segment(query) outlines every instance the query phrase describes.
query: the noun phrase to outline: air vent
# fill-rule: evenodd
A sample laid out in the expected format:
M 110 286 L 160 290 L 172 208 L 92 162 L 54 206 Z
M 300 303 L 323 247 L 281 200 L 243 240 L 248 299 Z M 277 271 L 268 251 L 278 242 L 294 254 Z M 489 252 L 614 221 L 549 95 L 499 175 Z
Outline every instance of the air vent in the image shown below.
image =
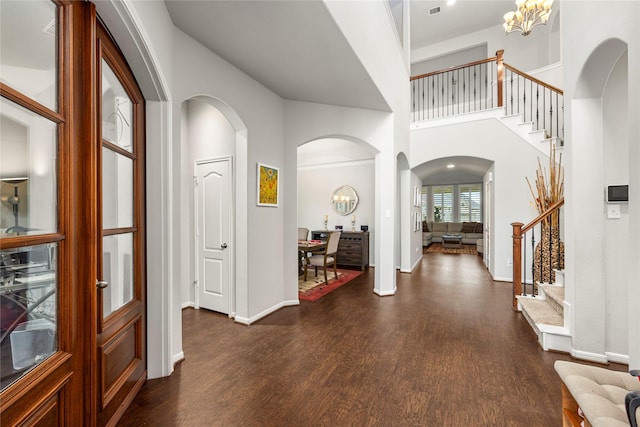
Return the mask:
M 441 12 L 441 9 L 439 5 L 438 7 L 434 7 L 430 9 L 429 10 L 429 15 L 431 16 L 437 14 Z
M 55 36 L 56 34 L 56 21 L 54 17 L 42 30 L 42 31 L 50 35 Z

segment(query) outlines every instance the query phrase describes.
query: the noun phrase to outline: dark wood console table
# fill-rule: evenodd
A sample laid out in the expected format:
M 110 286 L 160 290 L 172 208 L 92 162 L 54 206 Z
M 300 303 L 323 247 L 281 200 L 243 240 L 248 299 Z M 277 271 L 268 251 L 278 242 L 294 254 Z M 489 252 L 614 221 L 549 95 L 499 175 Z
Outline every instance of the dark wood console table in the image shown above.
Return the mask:
M 369 232 L 357 231 L 344 231 L 343 229 L 339 243 L 337 257 L 338 266 L 353 267 L 357 267 L 362 270 L 369 265 Z M 326 240 L 329 233 L 335 230 L 323 230 L 321 231 L 311 231 L 312 240 Z

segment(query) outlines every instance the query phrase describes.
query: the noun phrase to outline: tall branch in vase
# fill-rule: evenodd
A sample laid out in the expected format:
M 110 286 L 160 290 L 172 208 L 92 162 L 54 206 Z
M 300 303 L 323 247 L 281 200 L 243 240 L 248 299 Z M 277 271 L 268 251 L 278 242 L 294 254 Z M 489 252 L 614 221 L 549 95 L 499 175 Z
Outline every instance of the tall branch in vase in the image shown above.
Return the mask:
M 535 248 L 533 264 L 534 270 L 534 283 L 555 283 L 555 270 L 560 270 L 564 268 L 564 244 L 560 239 L 560 221 L 559 210 L 557 209 L 541 221 L 541 234 L 540 239 Z M 550 143 L 550 151 L 548 171 L 542 167 L 539 157 L 534 185 L 526 178 L 530 190 L 533 197 L 531 204 L 535 207 L 539 214 L 545 214 L 551 206 L 563 199 L 564 195 L 564 172 L 562 166 L 562 155 L 556 160 L 556 146 Z
M 526 179 L 533 198 L 531 205 L 537 210 L 539 214 L 543 214 L 553 205 L 564 198 L 564 170 L 562 166 L 562 154 L 560 153 L 558 159 L 556 156 L 556 145 L 550 142 L 549 171 L 548 176 L 546 169 L 542 167 L 539 157 L 538 160 L 538 168 L 536 172 L 536 177 L 533 186 L 528 177 Z M 543 220 L 543 225 L 550 226 L 557 229 L 559 225 L 559 216 L 557 211 Z

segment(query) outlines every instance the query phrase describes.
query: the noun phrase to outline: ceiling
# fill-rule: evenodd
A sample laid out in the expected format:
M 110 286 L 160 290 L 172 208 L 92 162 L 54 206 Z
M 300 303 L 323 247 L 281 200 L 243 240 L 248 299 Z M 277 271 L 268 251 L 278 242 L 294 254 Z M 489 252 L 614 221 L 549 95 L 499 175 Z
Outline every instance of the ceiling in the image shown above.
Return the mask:
M 389 107 L 335 23 L 322 1 L 285 1 L 257 0 L 237 1 L 165 0 L 171 19 L 178 28 L 283 98 L 294 100 L 384 111 L 389 111 Z M 411 46 L 415 48 L 449 39 L 474 31 L 499 25 L 504 13 L 515 8 L 511 0 L 488 1 L 484 0 L 460 0 L 448 7 L 445 1 L 410 0 L 411 16 Z M 445 168 L 452 159 L 442 159 L 419 166 L 415 170 L 423 181 L 451 177 L 483 176 L 490 165 L 479 159 L 461 157 L 453 159 L 457 166 L 454 171 Z M 429 16 L 429 8 L 441 6 L 440 14 Z
M 410 0 L 411 16 L 410 14 L 411 42 L 412 49 L 418 48 L 450 39 L 466 34 L 503 24 L 503 15 L 510 10 L 515 10 L 515 2 L 511 0 L 458 0 L 452 5 L 447 5 L 447 0 Z M 440 7 L 440 13 L 429 15 L 429 10 L 435 7 Z
M 170 15 L 175 25 L 187 34 L 280 96 L 286 99 L 384 111 L 391 110 L 349 45 L 322 1 L 223 1 L 164 0 Z
M 426 185 L 472 183 L 481 181 L 483 176 L 491 166 L 493 162 L 488 160 L 474 157 L 464 156 L 456 156 L 433 160 L 415 167 L 413 171 L 421 180 Z M 447 164 L 454 164 L 455 168 L 447 168 Z

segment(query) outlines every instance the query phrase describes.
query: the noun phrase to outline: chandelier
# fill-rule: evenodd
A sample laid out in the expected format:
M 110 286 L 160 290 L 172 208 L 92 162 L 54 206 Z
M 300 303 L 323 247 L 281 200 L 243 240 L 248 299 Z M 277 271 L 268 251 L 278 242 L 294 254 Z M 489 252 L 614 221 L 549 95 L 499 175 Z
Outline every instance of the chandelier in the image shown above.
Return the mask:
M 546 24 L 552 11 L 551 7 L 554 0 L 516 0 L 515 3 L 517 7 L 516 11 L 510 11 L 504 15 L 504 22 L 503 26 L 507 34 L 513 31 L 521 31 L 523 36 L 528 35 L 534 27 L 540 24 Z

